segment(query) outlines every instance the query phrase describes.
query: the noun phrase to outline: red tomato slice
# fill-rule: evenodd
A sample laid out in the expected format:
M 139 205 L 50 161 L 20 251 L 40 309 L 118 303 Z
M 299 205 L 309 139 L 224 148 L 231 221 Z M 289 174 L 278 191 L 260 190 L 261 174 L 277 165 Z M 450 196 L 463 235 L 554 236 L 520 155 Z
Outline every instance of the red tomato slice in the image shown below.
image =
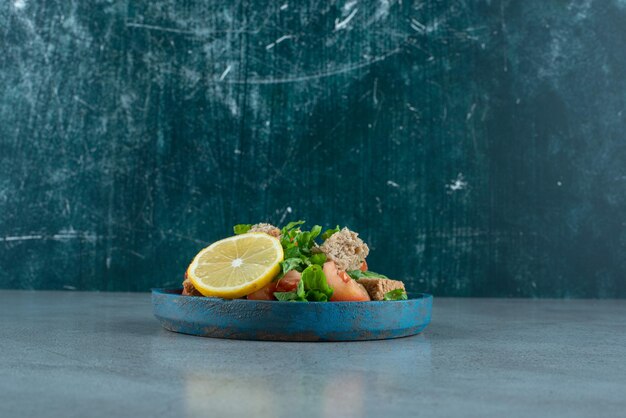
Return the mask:
M 301 273 L 295 270 L 291 270 L 286 273 L 283 277 L 276 282 L 276 290 L 274 291 L 281 292 L 285 292 L 296 291 L 298 284 L 301 279 Z
M 333 261 L 329 261 L 324 264 L 323 269 L 325 276 L 330 287 L 333 288 L 333 294 L 330 300 L 333 301 L 371 301 L 369 295 L 364 287 L 352 279 L 350 277 L 346 272 L 338 269 Z
M 276 282 L 270 282 L 269 284 L 262 288 L 252 293 L 247 295 L 247 300 L 275 300 L 273 294 L 276 290 Z
M 253 300 L 276 300 L 274 296 L 274 292 L 286 292 L 295 291 L 301 278 L 301 273 L 291 269 L 284 277 L 277 281 L 270 283 L 264 287 L 248 295 L 246 299 Z
M 361 271 L 366 271 L 368 270 L 368 266 L 366 261 L 364 260 L 360 268 Z

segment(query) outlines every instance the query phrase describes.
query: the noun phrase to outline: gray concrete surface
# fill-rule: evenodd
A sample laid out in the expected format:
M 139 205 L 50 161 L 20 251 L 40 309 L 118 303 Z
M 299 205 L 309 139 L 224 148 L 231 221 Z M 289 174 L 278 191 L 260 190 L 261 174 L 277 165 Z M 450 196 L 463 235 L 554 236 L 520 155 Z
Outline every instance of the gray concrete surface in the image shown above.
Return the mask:
M 132 294 L 0 291 L 0 417 L 36 416 L 89 417 L 106 416 L 167 416 L 342 417 L 489 416 L 525 417 L 534 416 L 624 416 L 626 412 L 626 301 L 554 300 L 435 299 L 433 322 L 422 335 L 396 340 L 350 343 L 280 343 L 220 340 L 180 335 L 163 330 L 152 316 L 149 294 Z

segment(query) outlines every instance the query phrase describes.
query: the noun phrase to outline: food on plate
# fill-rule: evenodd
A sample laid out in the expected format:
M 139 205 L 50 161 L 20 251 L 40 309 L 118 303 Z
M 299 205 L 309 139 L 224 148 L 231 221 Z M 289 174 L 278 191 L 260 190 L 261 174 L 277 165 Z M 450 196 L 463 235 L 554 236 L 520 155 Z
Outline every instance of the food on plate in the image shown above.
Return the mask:
M 322 226 L 316 225 L 309 230 L 303 230 L 304 221 L 297 221 L 280 228 L 267 223 L 241 224 L 234 226 L 234 236 L 218 241 L 200 251 L 195 257 L 186 271 L 182 294 L 188 296 L 210 296 L 231 299 L 244 297 L 250 300 L 309 302 L 353 302 L 407 300 L 405 287 L 402 282 L 368 270 L 366 258 L 369 254 L 369 248 L 356 232 L 338 226 L 322 232 Z
M 367 291 L 367 289 L 349 276 L 346 271 L 340 270 L 334 261 L 329 261 L 324 264 L 323 270 L 329 285 L 333 288 L 334 292 L 331 298 L 331 301 L 369 301 L 371 298 Z
M 198 253 L 187 270 L 187 276 L 191 281 L 195 289 L 205 296 L 213 296 L 232 299 L 245 296 L 269 284 L 281 271 L 281 262 L 284 256 L 282 246 L 278 239 L 265 233 L 257 232 L 252 232 L 231 237 L 215 242 Z
M 359 269 L 364 262 L 369 253 L 369 248 L 358 236 L 356 232 L 351 231 L 347 228 L 344 228 L 334 233 L 319 247 L 319 251 L 326 254 L 327 259 L 335 262 L 337 268 L 346 271 Z
M 355 281 L 366 289 L 372 300 L 385 300 L 385 295 L 392 291 L 400 290 L 405 293 L 405 288 L 404 283 L 400 281 L 383 278 L 370 278 L 365 277 Z
M 272 236 L 276 238 L 280 238 L 281 233 L 280 229 L 268 223 L 257 223 L 259 224 L 252 225 L 249 230 L 248 232 L 262 232 Z
M 191 281 L 187 276 L 186 272 L 185 274 L 185 278 L 182 284 L 183 288 L 182 293 L 182 295 L 189 296 L 202 296 L 202 294 L 194 287 L 192 282 Z

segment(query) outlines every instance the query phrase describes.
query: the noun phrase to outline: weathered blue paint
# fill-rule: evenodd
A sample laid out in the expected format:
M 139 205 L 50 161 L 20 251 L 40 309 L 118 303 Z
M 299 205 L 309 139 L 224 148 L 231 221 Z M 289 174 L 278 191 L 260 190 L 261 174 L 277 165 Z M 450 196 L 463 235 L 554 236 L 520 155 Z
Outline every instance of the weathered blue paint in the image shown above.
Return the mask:
M 256 340 L 297 341 L 345 341 L 387 339 L 402 337 L 418 334 L 430 323 L 433 297 L 427 294 L 410 295 L 410 299 L 403 301 L 371 302 L 294 303 L 270 301 L 228 300 L 216 298 L 181 296 L 181 289 L 152 289 L 153 313 L 166 329 L 176 332 L 209 337 Z

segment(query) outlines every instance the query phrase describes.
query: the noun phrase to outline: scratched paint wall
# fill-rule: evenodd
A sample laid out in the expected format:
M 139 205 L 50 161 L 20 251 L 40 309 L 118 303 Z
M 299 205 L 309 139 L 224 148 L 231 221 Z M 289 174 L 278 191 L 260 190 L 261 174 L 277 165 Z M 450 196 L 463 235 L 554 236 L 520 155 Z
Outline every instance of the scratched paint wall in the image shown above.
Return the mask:
M 626 1 L 544 1 L 277 1 L 62 1 L 6 0 L 0 4 L 0 287 L 37 289 L 138 290 L 177 284 L 189 259 L 206 243 L 229 234 L 232 223 L 266 220 L 277 223 L 300 218 L 328 225 L 343 224 L 359 231 L 372 248 L 370 267 L 409 282 L 409 288 L 441 295 L 551 297 L 626 297 Z

